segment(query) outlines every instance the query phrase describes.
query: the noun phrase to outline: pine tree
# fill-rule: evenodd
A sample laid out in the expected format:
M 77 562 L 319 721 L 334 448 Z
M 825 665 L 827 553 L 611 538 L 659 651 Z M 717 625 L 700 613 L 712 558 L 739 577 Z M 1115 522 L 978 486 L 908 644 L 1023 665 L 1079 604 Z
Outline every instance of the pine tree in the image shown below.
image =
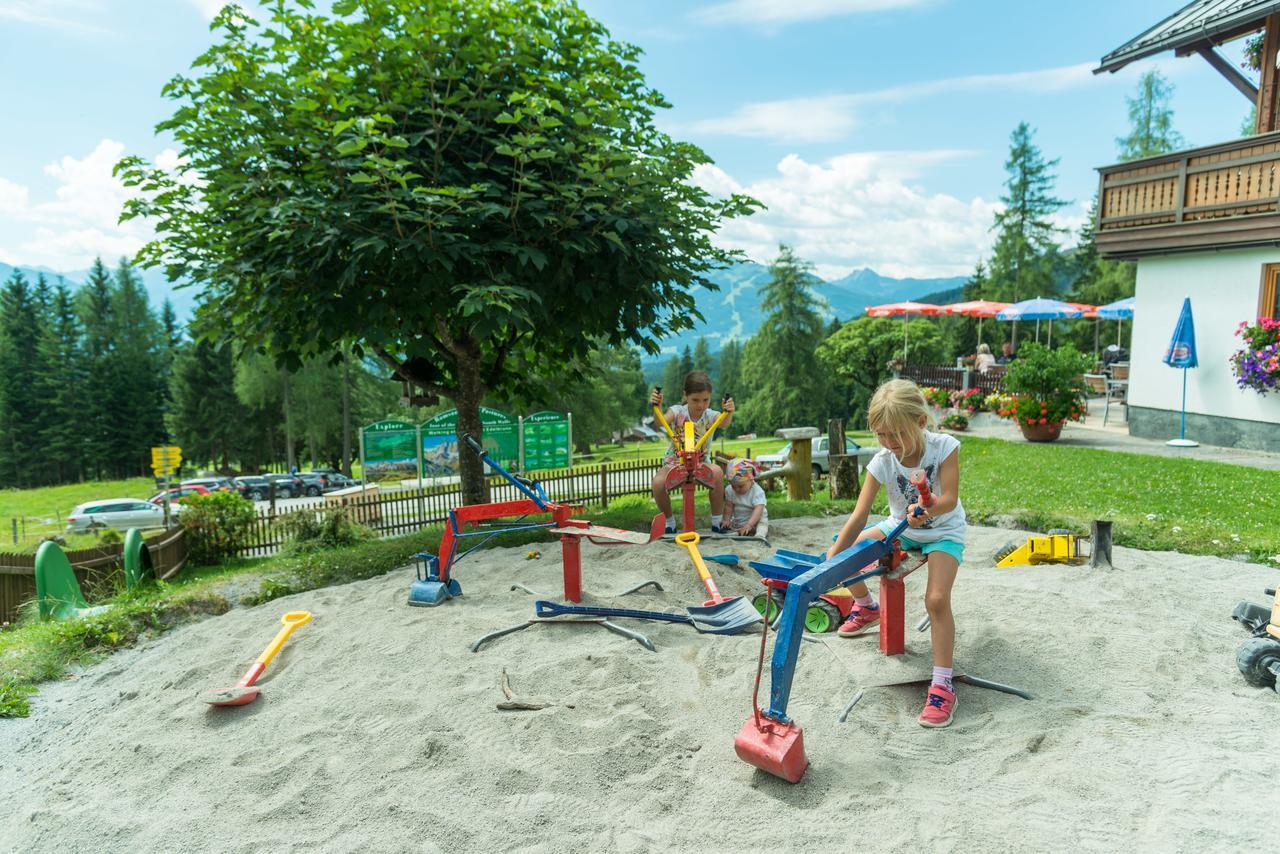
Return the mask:
M 229 470 L 238 457 L 244 435 L 243 423 L 247 414 L 245 406 L 237 399 L 235 388 L 235 374 L 230 347 L 220 348 L 203 339 L 180 347 L 174 362 L 173 372 L 169 382 L 173 404 L 167 420 L 170 434 L 183 449 L 184 458 L 196 462 L 206 462 L 223 471 Z
M 43 482 L 42 459 L 39 432 L 42 412 L 41 403 L 34 391 L 40 374 L 40 342 L 43 335 L 43 317 L 34 291 L 20 271 L 16 270 L 0 291 L 0 483 L 16 486 L 31 486 Z
M 76 308 L 83 331 L 83 362 L 86 381 L 82 420 L 84 454 L 87 472 L 95 479 L 103 479 L 109 469 L 110 442 L 108 432 L 113 416 L 111 406 L 113 401 L 108 389 L 114 388 L 115 348 L 111 275 L 100 259 L 96 257 L 85 282 L 76 295 Z
M 758 431 L 783 427 L 815 425 L 825 413 L 825 399 L 815 391 L 825 387 L 820 366 L 815 353 L 826 332 L 812 288 L 821 281 L 813 275 L 811 265 L 796 256 L 790 247 L 781 245 L 778 258 L 770 265 L 770 279 L 760 286 L 761 308 L 766 314 L 759 331 L 745 344 L 742 360 L 742 397 L 737 400 L 744 412 L 743 421 Z
M 62 483 L 84 479 L 84 408 L 87 389 L 81 324 L 76 314 L 72 294 L 64 283 L 59 282 L 52 293 L 47 330 L 42 340 L 41 376 L 37 379 L 36 392 L 47 414 L 40 431 L 40 444 L 49 463 L 48 483 Z
M 715 367 L 712 355 L 708 344 L 705 337 L 699 337 L 694 347 L 691 360 L 695 370 L 699 370 L 707 372 L 714 380 L 715 372 Z
M 1172 152 L 1185 145 L 1183 138 L 1172 127 L 1173 112 L 1170 103 L 1175 87 L 1156 69 L 1151 69 L 1142 75 L 1138 82 L 1136 97 L 1126 99 L 1130 124 L 1130 134 L 1116 139 L 1122 161 L 1130 161 Z
M 1033 131 L 1022 121 L 1011 134 L 1010 154 L 1005 166 L 1008 175 L 1005 194 L 1000 197 L 1005 207 L 996 215 L 993 229 L 998 231 L 990 271 L 992 298 L 1013 302 L 1052 293 L 1052 252 L 1057 249 L 1056 236 L 1061 230 L 1050 221 L 1051 215 L 1067 203 L 1051 195 L 1055 179 L 1051 170 L 1058 163 L 1057 159 L 1047 161 L 1032 140 Z M 1016 322 L 1013 335 L 1016 343 Z
M 164 443 L 167 433 L 164 423 L 164 385 L 161 327 L 151 307 L 140 279 L 128 262 L 122 259 L 114 277 L 112 293 L 112 335 L 115 347 L 108 376 L 110 385 L 105 389 L 112 409 L 106 431 L 109 461 L 113 475 L 124 477 L 146 474 L 151 447 Z
M 741 376 L 742 344 L 734 338 L 723 345 L 719 355 L 719 367 L 717 385 L 722 394 L 728 394 L 739 398 L 743 396 L 740 390 Z
M 681 360 L 674 355 L 667 362 L 664 368 L 661 387 L 664 398 L 664 406 L 669 406 L 681 401 L 683 392 L 682 390 L 685 373 L 682 369 Z
M 700 366 L 695 365 L 691 348 L 686 344 L 680 356 L 680 367 L 682 378 L 690 372 L 696 370 L 703 370 Z

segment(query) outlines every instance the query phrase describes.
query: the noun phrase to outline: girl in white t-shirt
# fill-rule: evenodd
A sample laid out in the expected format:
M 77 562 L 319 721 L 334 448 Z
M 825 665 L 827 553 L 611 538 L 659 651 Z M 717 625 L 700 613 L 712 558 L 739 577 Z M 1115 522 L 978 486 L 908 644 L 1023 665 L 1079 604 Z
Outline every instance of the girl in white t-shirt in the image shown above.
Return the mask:
M 677 436 L 683 436 L 684 422 L 693 422 L 695 438 L 700 440 L 716 421 L 721 412 L 710 408 L 712 384 L 708 375 L 701 371 L 694 371 L 687 374 L 683 382 L 683 403 L 672 405 L 663 415 Z M 652 479 L 652 492 L 656 505 L 665 517 L 665 533 L 672 534 L 676 532 L 676 522 L 666 483 L 669 472 L 680 465 L 679 457 L 674 448 L 668 447 L 663 463 Z M 728 529 L 722 526 L 722 515 L 724 507 L 724 477 L 721 468 L 710 460 L 712 436 L 705 441 L 707 464 L 713 477 L 708 496 L 711 507 L 711 532 L 724 534 Z M 726 397 L 722 405 L 726 416 L 719 426 L 728 429 L 735 407 L 732 397 Z M 650 405 L 662 407 L 664 397 L 656 388 L 650 396 Z
M 933 677 L 919 721 L 924 727 L 946 727 L 951 721 L 956 702 L 953 674 L 954 620 L 951 608 L 951 590 L 963 558 L 966 526 L 965 512 L 959 498 L 958 440 L 951 436 L 926 430 L 932 418 L 920 389 L 910 380 L 892 380 L 878 387 L 868 409 L 868 421 L 882 448 L 869 464 L 857 505 L 829 550 L 829 558 L 864 538 L 884 539 L 903 519 L 909 520 L 909 535 L 900 536 L 903 549 L 918 549 L 927 557 L 928 577 L 924 603 L 930 617 L 933 654 Z M 849 586 L 856 603 L 847 621 L 839 628 L 839 636 L 859 635 L 880 622 L 879 608 L 864 582 Z M 891 516 L 876 526 L 866 527 L 869 513 L 882 485 L 886 488 Z M 914 470 L 924 470 L 935 501 L 916 516 L 920 495 L 910 478 Z
M 732 532 L 742 536 L 751 536 L 755 534 L 759 525 L 767 520 L 767 500 L 764 490 L 754 481 L 759 469 L 755 462 L 746 458 L 735 458 L 728 463 L 725 474 L 728 484 L 725 488 L 725 515 L 727 519 L 725 527 Z

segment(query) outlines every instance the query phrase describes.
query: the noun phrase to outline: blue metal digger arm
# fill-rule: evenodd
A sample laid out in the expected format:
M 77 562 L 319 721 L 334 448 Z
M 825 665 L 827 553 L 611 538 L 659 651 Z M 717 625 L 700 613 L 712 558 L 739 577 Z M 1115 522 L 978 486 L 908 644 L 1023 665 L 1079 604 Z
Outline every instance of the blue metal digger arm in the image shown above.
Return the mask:
M 884 540 L 869 539 L 858 542 L 790 581 L 787 586 L 782 615 L 777 625 L 777 634 L 771 664 L 770 705 L 764 715 L 781 723 L 790 723 L 786 713 L 803 633 L 806 612 L 815 599 L 838 586 L 864 580 L 883 574 L 883 567 L 878 565 L 863 572 L 863 568 L 893 554 L 896 541 L 908 524 L 904 519 Z
M 464 441 L 472 448 L 489 467 L 502 476 L 526 497 L 535 502 L 540 509 L 547 509 L 549 499 L 542 487 L 537 481 L 514 475 L 505 470 L 502 466 L 490 457 L 480 444 L 469 434 L 463 436 Z

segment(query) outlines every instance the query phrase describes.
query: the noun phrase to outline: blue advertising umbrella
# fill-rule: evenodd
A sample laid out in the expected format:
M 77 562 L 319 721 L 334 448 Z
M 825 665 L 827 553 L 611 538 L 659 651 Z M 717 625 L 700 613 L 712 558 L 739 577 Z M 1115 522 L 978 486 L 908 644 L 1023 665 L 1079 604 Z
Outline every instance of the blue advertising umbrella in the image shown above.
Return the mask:
M 1070 318 L 1078 318 L 1083 315 L 1083 311 L 1064 302 L 1043 298 L 1033 298 L 1012 305 L 997 314 L 997 320 L 1006 321 L 1033 320 L 1037 321 L 1037 341 L 1039 330 L 1039 321 Z M 1050 324 L 1049 342 L 1051 345 L 1052 326 Z
M 1130 297 L 1102 306 L 1097 309 L 1096 313 L 1099 318 L 1116 320 L 1120 321 L 1117 330 L 1117 346 L 1120 346 L 1124 319 L 1133 319 L 1136 297 Z
M 1172 367 L 1183 369 L 1183 383 L 1180 438 L 1167 441 L 1168 445 L 1178 447 L 1196 447 L 1199 443 L 1185 438 L 1186 395 L 1187 369 L 1198 366 L 1193 319 L 1190 300 L 1188 296 L 1184 301 L 1169 347 L 1163 358 L 1164 363 Z

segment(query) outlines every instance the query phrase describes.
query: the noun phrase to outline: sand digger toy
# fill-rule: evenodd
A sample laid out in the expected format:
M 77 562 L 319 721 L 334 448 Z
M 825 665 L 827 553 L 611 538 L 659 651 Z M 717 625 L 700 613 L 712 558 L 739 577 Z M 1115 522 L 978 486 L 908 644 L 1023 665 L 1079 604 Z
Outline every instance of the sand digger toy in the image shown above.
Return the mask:
M 1238 603 L 1232 613 L 1232 617 L 1250 630 L 1252 637 L 1242 643 L 1237 650 L 1236 659 L 1237 665 L 1247 683 L 1256 687 L 1270 687 L 1280 693 L 1280 684 L 1277 680 L 1280 675 L 1280 597 L 1275 588 L 1268 588 L 1265 593 L 1273 598 L 1270 607 L 1246 601 Z
M 997 552 L 995 559 L 997 568 L 1021 566 L 1051 564 L 1083 564 L 1089 557 L 1089 539 L 1066 530 L 1054 530 L 1045 535 L 1033 535 L 1022 541 L 1011 542 Z

